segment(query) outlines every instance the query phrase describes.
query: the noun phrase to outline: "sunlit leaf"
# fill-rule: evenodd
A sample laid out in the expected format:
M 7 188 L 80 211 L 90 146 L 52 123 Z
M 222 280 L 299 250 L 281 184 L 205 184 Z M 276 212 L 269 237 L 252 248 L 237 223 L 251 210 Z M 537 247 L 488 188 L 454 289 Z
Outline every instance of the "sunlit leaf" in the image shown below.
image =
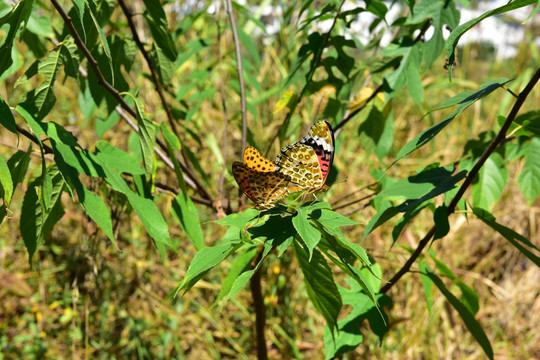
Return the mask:
M 426 266 L 426 275 L 437 287 L 460 316 L 464 322 L 469 331 L 480 345 L 489 359 L 493 359 L 493 350 L 489 341 L 480 323 L 476 320 L 474 316 L 465 305 L 448 290 L 441 279 Z
M 530 207 L 540 194 L 540 138 L 536 137 L 530 138 L 530 141 L 524 166 L 522 171 L 518 178 L 518 185 L 522 193 L 525 197 Z
M 500 198 L 508 180 L 508 171 L 502 158 L 498 153 L 493 153 L 486 161 L 482 167 L 477 177 L 478 181 L 473 184 L 472 189 L 472 195 L 473 205 L 487 210 L 490 210 Z

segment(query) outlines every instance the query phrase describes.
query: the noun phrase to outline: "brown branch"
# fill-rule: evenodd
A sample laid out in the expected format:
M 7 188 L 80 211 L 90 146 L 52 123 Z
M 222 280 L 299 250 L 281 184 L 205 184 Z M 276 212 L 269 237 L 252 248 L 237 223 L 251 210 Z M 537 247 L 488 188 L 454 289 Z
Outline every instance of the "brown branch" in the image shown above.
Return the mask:
M 133 39 L 138 47 L 144 58 L 151 73 L 152 79 L 163 106 L 166 112 L 169 124 L 172 130 L 177 137 L 179 137 L 179 133 L 170 107 L 167 102 L 156 70 L 151 60 L 149 55 L 139 37 L 133 20 L 133 14 L 127 7 L 124 0 L 118 0 L 118 2 L 127 19 L 128 25 L 132 33 Z
M 31 141 L 38 145 L 42 146 L 43 146 L 43 150 L 45 154 L 53 154 L 54 152 L 52 148 L 42 142 L 41 141 L 41 145 L 39 139 L 33 134 L 16 124 L 17 131 L 26 137 Z
M 51 2 L 66 24 L 76 44 L 88 61 L 96 76 L 98 84 L 102 86 L 117 100 L 121 107 L 133 117 L 136 118 L 136 112 L 127 103 L 116 89 L 107 82 L 100 70 L 97 62 L 93 57 L 79 35 L 73 24 L 71 19 L 60 5 L 57 0 L 51 0 Z M 210 195 L 202 184 L 186 165 L 182 162 L 178 161 L 184 173 L 188 175 L 195 185 L 195 190 L 206 199 L 211 200 L 211 196 Z M 167 148 L 164 142 L 158 138 L 156 138 L 156 142 L 165 153 L 167 152 Z M 167 156 L 162 154 L 162 158 Z
M 265 330 L 265 322 L 266 318 L 264 300 L 261 287 L 261 268 L 259 268 L 253 275 L 250 281 L 250 285 L 255 311 L 256 328 L 257 350 L 257 356 L 258 360 L 266 360 L 268 357 L 266 345 Z M 257 257 L 253 263 L 254 268 L 262 259 L 264 250 L 260 249 Z
M 448 206 L 448 215 L 454 213 L 456 206 L 463 196 L 465 192 L 472 183 L 478 174 L 481 168 L 489 157 L 504 140 L 507 132 L 510 126 L 515 119 L 519 111 L 525 100 L 536 84 L 540 79 L 540 69 L 539 67 L 527 85 L 519 95 L 505 122 L 494 139 L 492 140 L 468 175 L 453 199 Z M 380 293 L 387 293 L 398 280 L 409 271 L 412 265 L 420 255 L 423 250 L 428 244 L 435 233 L 436 227 L 434 225 L 419 243 L 417 248 L 398 272 L 381 288 Z
M 245 86 L 244 82 L 242 61 L 240 43 L 239 39 L 231 0 L 226 0 L 228 14 L 231 25 L 235 47 L 236 56 L 237 62 L 237 66 L 236 66 L 238 74 L 240 90 L 241 100 L 242 129 L 242 151 L 246 148 L 247 144 L 247 127 L 246 104 Z

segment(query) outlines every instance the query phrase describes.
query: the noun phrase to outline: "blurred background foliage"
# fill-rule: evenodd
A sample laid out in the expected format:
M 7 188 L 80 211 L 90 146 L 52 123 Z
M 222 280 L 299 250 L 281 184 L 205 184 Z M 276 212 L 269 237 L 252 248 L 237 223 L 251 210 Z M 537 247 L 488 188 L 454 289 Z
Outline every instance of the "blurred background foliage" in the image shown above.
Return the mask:
M 42 157 L 52 165 L 52 154 L 42 154 L 34 143 L 25 180 L 16 189 L 0 229 L 0 358 L 158 358 L 252 358 L 256 357 L 252 299 L 247 289 L 221 306 L 212 306 L 230 265 L 226 260 L 179 300 L 166 298 L 184 277 L 199 245 L 182 228 L 172 201 L 181 186 L 160 159 L 149 170 L 157 186 L 150 188 L 177 251 L 159 252 L 125 196 L 111 189 L 104 181 L 90 177 L 81 178 L 85 186 L 104 199 L 111 214 L 116 247 L 65 190 L 60 196 L 64 214 L 35 254 L 32 269 L 20 228 L 24 193 L 42 173 Z M 381 84 L 400 58 L 384 38 L 410 42 L 421 30 L 422 22 L 410 21 L 409 7 L 383 3 L 397 15 L 386 25 L 378 16 L 353 27 L 358 14 L 348 13 L 334 26 L 334 43 L 325 50 L 321 67 L 310 69 L 310 61 L 317 56 L 317 44 L 329 29 L 340 3 L 309 1 L 267 1 L 260 4 L 233 4 L 240 41 L 247 102 L 248 142 L 273 158 L 279 149 L 302 136 L 315 119 L 326 118 L 335 126 Z M 134 25 L 154 64 L 173 117 L 181 120 L 182 157 L 210 196 L 191 190 L 206 246 L 215 245 L 226 230 L 212 221 L 239 208 L 238 190 L 230 171 L 230 164 L 242 156 L 242 121 L 234 42 L 224 2 L 167 2 L 163 4 L 172 43 L 158 43 L 159 7 L 148 0 L 129 2 Z M 486 81 L 498 78 L 514 78 L 506 87 L 518 94 L 540 64 L 538 16 L 528 23 L 512 57 L 498 58 L 493 44 L 470 42 L 459 48 L 450 84 L 442 52 L 405 77 L 403 87 L 386 88 L 340 129 L 336 142 L 334 184 L 322 197 L 339 212 L 363 225 L 343 229 L 348 239 L 360 244 L 366 225 L 377 212 L 370 202 L 381 174 L 410 139 L 446 117 L 448 109 L 425 114 L 464 90 L 476 91 Z M 540 269 L 480 220 L 469 216 L 452 216 L 447 237 L 433 243 L 430 250 L 479 296 L 478 318 L 489 338 L 497 358 L 540 358 L 540 337 L 535 316 L 540 310 Z M 344 358 L 395 359 L 472 359 L 486 356 L 443 296 L 435 292 L 428 310 L 421 277 L 409 274 L 392 288 L 393 307 L 388 310 L 390 330 L 381 342 L 364 321 L 362 344 Z M 146 168 L 139 137 L 115 109 L 118 103 L 98 85 L 94 72 L 75 49 L 80 65 L 71 69 L 69 55 L 62 59 L 64 67 L 53 80 L 56 101 L 43 113 L 72 133 L 82 149 L 94 150 L 101 139 L 129 153 Z M 147 66 L 131 35 L 126 18 L 115 1 L 89 1 L 96 18 L 76 12 L 79 1 L 60 3 L 87 44 L 107 79 L 117 90 L 135 94 L 154 123 L 166 122 L 167 116 Z M 270 358 L 322 358 L 324 321 L 307 298 L 303 277 L 290 249 L 281 258 L 272 252 L 262 268 L 262 288 L 267 311 L 267 345 Z M 447 165 L 469 157 L 493 138 L 502 116 L 507 117 L 514 100 L 512 93 L 499 90 L 473 105 L 428 144 L 387 170 L 388 182 L 405 178 L 434 162 Z M 0 95 L 11 108 L 23 103 L 48 75 L 28 70 L 35 59 L 46 58 L 68 35 L 66 24 L 50 3 L 33 2 L 30 18 L 11 51 L 13 62 L 1 75 Z M 505 157 L 507 180 L 498 199 L 486 205 L 501 223 L 540 245 L 538 199 L 529 203 L 518 187 L 518 177 L 525 163 L 522 156 Z M 398 242 L 393 243 L 394 220 L 377 227 L 361 244 L 381 267 L 384 281 L 399 269 L 434 220 L 432 212 L 422 211 L 404 228 Z M 31 141 L 1 128 L 0 151 L 6 161 L 19 150 L 26 151 Z M 391 16 L 376 2 L 349 3 L 350 9 L 373 6 L 368 13 Z M 540 93 L 534 89 L 521 111 L 539 110 Z M 321 108 L 320 90 L 330 83 L 337 90 Z M 519 153 L 519 139 L 513 138 L 503 150 Z M 9 40 L 10 26 L 0 27 L 0 39 Z M 6 16 L 13 7 L 2 2 L 0 16 Z M 101 35 L 107 38 L 109 50 L 100 44 Z M 481 186 L 470 197 L 481 197 Z M 313 70 L 311 81 L 306 82 L 306 74 Z M 344 275 L 336 268 L 337 281 Z M 219 181 L 225 168 L 222 190 Z M 422 40 L 429 43 L 429 31 Z M 332 64 L 332 55 L 341 60 Z

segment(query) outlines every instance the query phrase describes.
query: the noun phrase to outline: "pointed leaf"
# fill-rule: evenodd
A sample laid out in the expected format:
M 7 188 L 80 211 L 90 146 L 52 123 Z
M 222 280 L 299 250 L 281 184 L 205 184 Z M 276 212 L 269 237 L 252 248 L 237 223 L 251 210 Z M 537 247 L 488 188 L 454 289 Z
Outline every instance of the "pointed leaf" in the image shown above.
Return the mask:
M 301 268 L 304 275 L 308 295 L 314 306 L 325 319 L 332 333 L 337 326 L 337 318 L 342 306 L 342 300 L 334 280 L 332 271 L 326 261 L 318 250 L 314 249 L 310 255 L 307 247 L 302 246 L 298 241 L 293 241 L 295 253 Z
M 502 158 L 498 153 L 493 153 L 486 161 L 480 170 L 477 178 L 478 180 L 472 187 L 472 197 L 474 206 L 489 210 L 491 209 L 500 198 L 508 180 L 508 171 Z
M 458 313 L 464 322 L 469 331 L 481 346 L 489 359 L 493 359 L 494 356 L 492 348 L 488 338 L 479 322 L 475 318 L 474 316 L 465 305 L 448 290 L 441 279 L 428 268 L 426 274 L 429 278 L 438 288 L 452 306 Z
M 520 190 L 525 197 L 529 205 L 532 206 L 533 202 L 537 199 L 540 194 L 540 138 L 536 137 L 530 138 L 527 155 L 523 169 L 518 178 L 518 185 Z
M 16 123 L 11 110 L 9 106 L 7 104 L 3 99 L 0 99 L 0 124 L 2 124 L 6 129 L 15 134 L 19 134 L 16 127 Z
M 44 210 L 40 204 L 40 200 L 38 196 L 38 190 L 41 182 L 41 178 L 34 179 L 28 186 L 22 205 L 20 223 L 21 234 L 28 252 L 30 267 L 32 263 L 33 256 L 40 246 L 42 245 L 56 223 L 60 220 L 64 213 L 61 203 L 61 195 L 64 184 L 64 180 L 56 167 L 52 167 L 49 170 L 51 174 L 52 190 L 50 207 Z
M 0 194 L 3 198 L 3 202 L 6 207 L 9 207 L 13 193 L 13 189 L 14 189 L 13 185 L 12 176 L 8 166 L 4 159 L 0 153 Z
M 308 208 L 297 208 L 298 214 L 293 218 L 292 222 L 298 234 L 302 240 L 306 245 L 310 255 L 309 257 L 310 259 L 314 249 L 320 240 L 321 236 L 320 232 L 311 224 L 307 217 L 308 215 Z

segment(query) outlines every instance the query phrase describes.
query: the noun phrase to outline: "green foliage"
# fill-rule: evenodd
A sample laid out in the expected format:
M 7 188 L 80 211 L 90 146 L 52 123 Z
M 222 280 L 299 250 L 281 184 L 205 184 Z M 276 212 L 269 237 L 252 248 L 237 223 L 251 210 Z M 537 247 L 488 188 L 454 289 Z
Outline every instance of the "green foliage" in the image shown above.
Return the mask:
M 365 349 L 391 352 L 388 338 L 400 338 L 390 307 L 404 301 L 418 290 L 410 283 L 394 293 L 388 293 L 409 272 L 422 283 L 429 320 L 438 317 L 439 303 L 433 289 L 455 310 L 487 358 L 495 357 L 491 343 L 502 333 L 478 316 L 484 303 L 477 288 L 464 280 L 460 262 L 434 254 L 460 239 L 455 227 L 456 210 L 475 218 L 486 231 L 493 230 L 530 263 L 540 267 L 539 245 L 507 226 L 507 222 L 494 214 L 514 211 L 517 195 L 510 194 L 516 183 L 525 208 L 535 206 L 540 194 L 540 111 L 537 107 L 539 74 L 537 48 L 520 49 L 520 59 L 499 75 L 482 76 L 452 68 L 460 38 L 482 20 L 533 4 L 532 0 L 515 0 L 461 25 L 457 1 L 421 0 L 404 4 L 369 0 L 363 5 L 341 1 L 280 2 L 279 29 L 272 33 L 262 7 L 233 4 L 236 29 L 222 7 L 210 15 L 207 3 L 193 9 L 185 4 L 145 0 L 127 5 L 123 1 L 89 0 L 38 2 L 23 0 L 14 5 L 0 4 L 0 78 L 2 82 L 0 105 L 0 198 L 1 245 L 17 256 L 25 249 L 26 266 L 39 270 L 31 285 L 0 274 L 0 290 L 39 302 L 39 295 L 52 299 L 46 308 L 65 307 L 58 320 L 62 337 L 85 344 L 85 354 L 73 352 L 72 357 L 159 357 L 234 357 L 255 352 L 252 334 L 239 327 L 253 320 L 250 312 L 234 320 L 234 335 L 224 335 L 226 352 L 209 332 L 199 338 L 214 344 L 206 349 L 187 337 L 187 345 L 174 338 L 190 315 L 211 310 L 212 304 L 243 309 L 248 287 L 253 293 L 258 321 L 268 316 L 273 345 L 287 356 L 304 357 L 297 342 L 307 331 L 325 348 L 325 359 Z M 229 164 L 242 158 L 241 144 L 247 142 L 269 152 L 298 139 L 306 125 L 325 118 L 336 128 L 335 160 L 324 201 L 288 200 L 269 211 L 244 210 Z M 13 339 L 0 335 L 1 348 L 10 354 L 55 358 L 55 347 L 46 343 L 40 307 L 20 321 L 0 325 L 0 334 L 28 328 L 28 332 Z M 163 268 L 157 294 L 166 318 L 139 317 L 128 299 L 147 293 L 154 267 Z M 365 12 L 373 18 L 367 42 L 356 32 L 355 21 Z M 188 326 L 219 325 L 215 315 L 206 314 Z M 133 283 L 116 291 L 117 280 L 135 272 Z M 298 292 L 303 313 L 294 312 L 290 293 Z M 144 332 L 158 323 L 167 330 L 154 337 Z M 123 337 L 111 338 L 105 329 L 110 322 Z M 450 84 L 441 68 L 444 53 L 448 58 Z M 66 275 L 52 285 L 49 271 Z M 392 33 L 391 44 L 382 44 L 383 32 Z M 382 255 L 376 241 L 383 241 L 389 252 Z M 411 253 L 407 263 L 399 255 L 403 248 Z M 256 293 L 262 279 L 264 297 Z M 452 30 L 447 40 L 442 36 L 445 28 Z M 368 193 L 357 199 L 356 188 Z M 142 248 L 149 251 L 131 261 Z M 84 306 L 84 317 L 73 311 Z M 361 202 L 357 210 L 343 210 Z

